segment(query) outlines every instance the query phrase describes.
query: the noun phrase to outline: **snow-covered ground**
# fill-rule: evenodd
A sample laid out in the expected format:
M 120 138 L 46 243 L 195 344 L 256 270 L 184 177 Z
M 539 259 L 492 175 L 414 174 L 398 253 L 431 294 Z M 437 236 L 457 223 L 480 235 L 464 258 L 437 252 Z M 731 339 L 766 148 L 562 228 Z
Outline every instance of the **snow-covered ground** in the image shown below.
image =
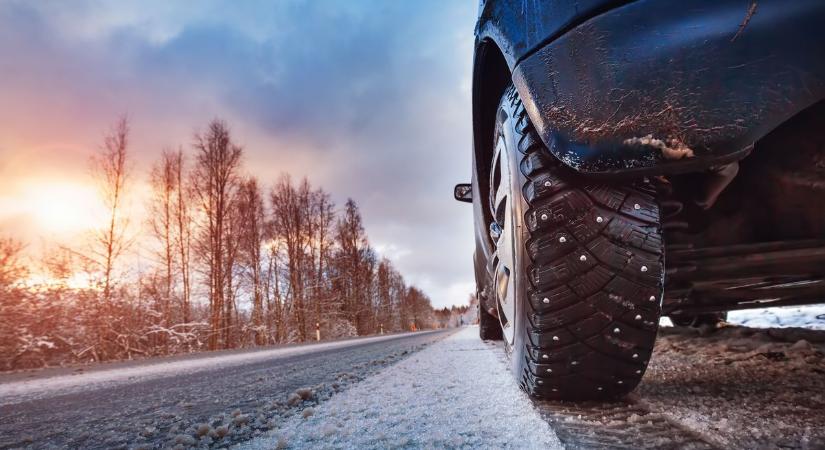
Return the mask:
M 561 448 L 561 444 L 547 422 L 541 418 L 528 397 L 520 391 L 501 358 L 500 350 L 478 340 L 478 327 L 468 327 L 460 332 L 365 380 L 314 409 L 306 409 L 269 434 L 239 447 L 252 449 L 297 448 L 528 448 L 546 449 Z
M 731 311 L 728 315 L 728 323 L 739 325 L 755 328 L 778 328 L 797 327 L 821 330 L 825 330 L 825 305 L 812 305 L 808 306 L 781 307 L 736 311 Z
M 825 330 L 825 305 L 811 305 L 805 306 L 778 307 L 735 311 L 729 312 L 727 320 L 728 324 L 757 328 L 787 328 L 794 327 L 818 330 Z M 668 317 L 663 317 L 660 322 L 661 326 L 669 327 L 674 326 Z
M 129 367 L 125 367 L 26 380 L 4 383 L 0 382 L 0 405 L 46 397 L 55 393 L 66 394 L 159 378 L 256 362 L 341 348 L 371 342 L 376 342 L 398 338 L 399 335 L 380 336 L 290 347 L 231 354 L 210 355 L 191 359 L 172 361 L 161 361 Z

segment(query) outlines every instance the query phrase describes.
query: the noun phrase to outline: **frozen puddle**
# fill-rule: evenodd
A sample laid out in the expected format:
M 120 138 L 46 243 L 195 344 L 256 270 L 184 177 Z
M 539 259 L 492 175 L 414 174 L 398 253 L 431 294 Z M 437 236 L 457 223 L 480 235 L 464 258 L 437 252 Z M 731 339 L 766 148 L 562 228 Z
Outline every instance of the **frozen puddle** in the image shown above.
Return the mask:
M 477 327 L 469 327 L 431 346 L 363 381 L 319 406 L 316 410 L 306 410 L 285 423 L 281 428 L 253 441 L 242 444 L 237 448 L 263 449 L 282 448 L 460 448 L 563 448 L 556 435 L 535 409 L 529 398 L 520 390 L 495 349 L 479 341 Z

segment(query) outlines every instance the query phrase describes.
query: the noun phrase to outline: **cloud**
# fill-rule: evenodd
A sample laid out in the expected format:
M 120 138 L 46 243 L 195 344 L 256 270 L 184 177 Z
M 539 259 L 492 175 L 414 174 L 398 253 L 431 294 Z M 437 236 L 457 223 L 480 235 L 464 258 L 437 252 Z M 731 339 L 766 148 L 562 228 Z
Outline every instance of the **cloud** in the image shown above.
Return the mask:
M 452 184 L 469 179 L 471 142 L 469 85 L 475 6 L 470 2 L 422 1 L 418 2 L 352 1 L 224 2 L 88 2 L 7 2 L 0 6 L 0 53 L 8 55 L 0 65 L 5 77 L 0 97 L 8 98 L 16 111 L 0 111 L 5 136 L 0 138 L 0 148 L 44 148 L 57 154 L 58 143 L 71 142 L 80 149 L 93 147 L 113 117 L 127 110 L 132 120 L 141 166 L 146 167 L 163 145 L 190 144 L 193 130 L 215 116 L 225 117 L 245 147 L 247 168 L 266 181 L 287 170 L 331 191 L 340 205 L 349 196 L 360 204 L 372 242 L 393 258 L 407 279 L 424 287 L 438 306 L 466 302 L 455 291 L 472 285 L 470 207 L 452 201 Z M 49 129 L 51 138 L 44 138 L 42 129 Z M 75 153 L 58 157 L 77 158 Z

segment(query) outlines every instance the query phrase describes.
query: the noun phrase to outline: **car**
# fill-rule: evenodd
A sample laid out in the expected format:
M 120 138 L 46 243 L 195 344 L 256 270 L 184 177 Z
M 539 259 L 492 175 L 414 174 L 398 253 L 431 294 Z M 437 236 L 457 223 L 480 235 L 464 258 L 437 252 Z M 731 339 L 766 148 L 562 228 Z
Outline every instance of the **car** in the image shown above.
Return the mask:
M 474 255 L 481 339 L 503 339 L 514 375 L 524 391 L 538 398 L 572 400 L 615 398 L 627 394 L 639 384 L 650 360 L 662 316 L 669 316 L 675 325 L 713 328 L 723 321 L 727 310 L 818 303 L 825 299 L 825 28 L 825 1 L 772 2 L 733 0 L 554 0 L 481 0 L 476 27 L 472 93 L 473 149 L 472 182 L 455 186 L 454 198 L 473 204 L 476 249 Z

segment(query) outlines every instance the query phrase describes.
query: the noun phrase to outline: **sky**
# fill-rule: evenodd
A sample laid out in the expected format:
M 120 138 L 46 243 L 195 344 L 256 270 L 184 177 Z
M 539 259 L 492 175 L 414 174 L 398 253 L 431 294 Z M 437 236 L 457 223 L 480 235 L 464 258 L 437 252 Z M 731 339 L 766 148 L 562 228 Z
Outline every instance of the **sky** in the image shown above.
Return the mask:
M 244 146 L 244 170 L 270 186 L 284 171 L 329 191 L 339 206 L 350 196 L 360 205 L 371 244 L 396 265 L 408 281 L 421 287 L 438 307 L 465 303 L 474 286 L 471 262 L 473 248 L 471 206 L 452 200 L 452 185 L 469 181 L 471 164 L 470 80 L 476 3 L 471 1 L 301 0 L 225 2 L 143 1 L 5 1 L 0 2 L 0 234 L 14 236 L 33 246 L 46 241 L 71 241 L 93 224 L 100 210 L 89 174 L 89 160 L 112 123 L 123 113 L 130 118 L 134 192 L 145 191 L 150 167 L 165 146 L 190 151 L 194 133 L 216 117 L 226 120 L 237 142 Z M 140 202 L 134 202 L 132 214 L 140 215 Z

